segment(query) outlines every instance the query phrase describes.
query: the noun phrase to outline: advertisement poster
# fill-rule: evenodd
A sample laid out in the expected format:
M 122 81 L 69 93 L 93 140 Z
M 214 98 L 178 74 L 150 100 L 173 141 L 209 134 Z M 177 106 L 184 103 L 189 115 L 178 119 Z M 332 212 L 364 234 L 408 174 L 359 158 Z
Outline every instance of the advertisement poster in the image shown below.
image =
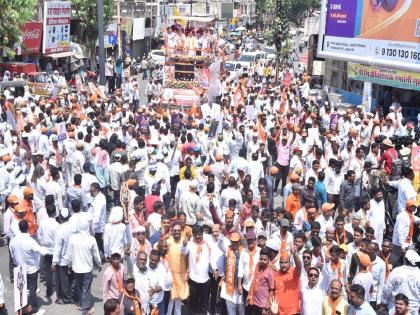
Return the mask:
M 388 61 L 420 65 L 420 0 L 390 0 L 382 1 L 360 0 L 327 0 L 327 7 L 325 36 L 323 46 L 323 51 L 343 55 L 356 55 L 363 59 L 369 58 L 375 60 Z
M 21 47 L 19 47 L 18 55 L 35 54 L 39 53 L 41 45 L 43 24 L 42 22 L 26 22 L 22 29 L 22 42 Z
M 338 113 L 332 113 L 330 116 L 330 128 L 328 129 L 332 130 L 336 130 L 338 129 L 338 125 L 339 115 Z
M 420 73 L 403 71 L 394 69 L 383 68 L 358 64 L 354 63 L 348 63 L 348 76 L 350 79 L 363 81 L 367 82 L 371 82 L 377 84 L 412 90 L 416 90 L 420 91 Z
M 70 43 L 70 33 L 71 11 L 71 2 L 44 2 L 44 19 L 43 42 L 43 54 L 49 54 L 69 51 Z
M 418 146 L 412 148 L 412 167 L 414 172 L 420 172 L 420 147 Z
M 27 283 L 27 269 L 26 265 L 19 265 L 13 269 L 14 277 L 14 284 L 13 282 L 14 290 L 14 311 L 17 312 L 27 305 L 28 304 Z

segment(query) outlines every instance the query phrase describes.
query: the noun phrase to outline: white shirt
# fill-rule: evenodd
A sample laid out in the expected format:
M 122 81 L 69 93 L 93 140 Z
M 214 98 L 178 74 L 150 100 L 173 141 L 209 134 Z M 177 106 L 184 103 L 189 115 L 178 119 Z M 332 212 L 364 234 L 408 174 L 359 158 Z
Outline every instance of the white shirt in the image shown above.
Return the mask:
M 219 245 L 219 243 L 224 244 L 222 243 L 228 242 L 230 241 L 223 236 L 224 235 L 219 235 L 219 239 L 215 240 L 213 236 L 208 234 L 204 234 L 203 237 L 210 249 L 211 261 L 210 265 L 211 269 L 213 272 L 215 267 L 218 271 L 218 274 L 221 275 L 224 273 L 225 263 L 225 258 L 224 254 Z M 223 245 L 222 248 L 224 248 Z
M 292 233 L 288 231 L 286 235 L 286 251 L 290 251 L 294 244 L 294 242 Z M 276 231 L 271 237 L 271 238 L 275 239 L 278 243 L 280 247 L 281 245 L 282 238 L 281 234 L 281 230 Z
M 389 306 L 388 307 L 390 314 L 394 314 L 395 310 L 394 303 L 395 296 L 399 293 L 401 293 L 407 296 L 409 300 L 409 307 L 411 315 L 417 315 L 420 304 L 420 269 L 412 266 L 405 265 L 403 266 L 394 268 L 389 275 L 383 288 L 381 301 Z
M 95 197 L 93 199 L 91 203 L 90 210 L 89 210 L 91 215 L 92 215 L 93 220 L 94 232 L 97 233 L 102 233 L 104 230 L 105 223 L 106 217 L 106 198 L 100 191 L 99 194 Z
M 331 266 L 331 261 L 330 261 L 324 265 L 322 272 L 322 277 L 323 279 L 322 284 L 322 288 L 327 291 L 332 280 L 338 280 L 342 283 L 346 283 L 347 281 L 347 264 L 345 260 L 341 259 L 340 258 L 341 266 L 341 279 L 339 279 L 339 270 L 335 270 L 334 272 Z
M 373 199 L 370 200 L 370 206 L 371 204 L 370 210 L 367 211 L 367 216 L 370 223 L 370 225 L 375 231 L 375 240 L 378 244 L 380 248 L 382 245 L 383 237 L 383 233 L 386 227 L 385 222 L 385 207 L 383 199 L 380 203 L 377 202 Z
M 235 199 L 237 203 L 237 209 L 241 209 L 242 207 L 242 198 L 241 194 L 239 190 L 231 187 L 228 187 L 222 191 L 220 197 L 220 205 L 222 209 L 224 209 L 228 208 L 230 199 Z
M 162 288 L 162 290 L 158 292 L 153 294 L 150 298 L 150 304 L 154 306 L 156 306 L 163 300 L 164 294 L 164 284 L 165 270 L 162 264 L 158 264 L 158 265 L 155 269 L 151 269 L 148 265 L 148 272 L 147 270 L 149 282 L 149 289 L 158 287 L 158 286 Z
M 248 248 L 244 249 L 241 254 L 238 267 L 238 278 L 242 278 L 242 285 L 245 290 L 248 291 L 250 290 L 253 279 L 254 278 L 255 268 L 259 261 L 259 257 L 260 249 L 261 248 L 257 247 L 255 252 L 252 257 L 253 267 L 251 271 L 250 268 L 250 260 L 251 254 Z
M 377 305 L 381 304 L 381 300 L 383 287 L 385 282 L 386 268 L 385 263 L 380 257 L 376 257 L 376 258 L 372 263 L 373 286 L 373 290 L 371 294 L 371 298 L 370 301 L 378 302 L 377 303 Z
M 144 271 L 140 271 L 136 264 L 133 267 L 133 274 L 135 278 L 135 288 L 139 293 L 141 301 L 142 313 L 147 314 L 149 310 L 150 296 L 148 291 L 150 287 L 150 282 L 146 266 Z
M 87 273 L 93 271 L 93 261 L 96 261 L 97 266 L 101 266 L 101 261 L 99 252 L 97 244 L 95 238 L 87 233 L 78 233 L 70 236 L 68 250 L 65 257 L 71 267 L 75 273 Z
M 69 222 L 65 222 L 58 227 L 56 234 L 53 254 L 53 258 L 52 263 L 61 266 L 67 266 L 68 262 L 65 258 L 68 248 L 70 236 L 73 234 L 72 229 L 72 228 Z
M 63 208 L 63 189 L 57 181 L 53 180 L 50 181 L 45 184 L 45 195 L 52 195 L 54 196 L 55 204 L 57 211 L 58 211 Z
M 410 180 L 406 178 L 404 178 L 398 181 L 390 181 L 389 184 L 394 187 L 399 189 L 398 190 L 398 197 L 397 201 L 398 207 L 398 213 L 404 212 L 405 208 L 406 201 L 409 200 L 416 200 L 417 194 Z
M 71 159 L 72 165 L 72 169 L 73 175 L 80 174 L 84 173 L 83 172 L 83 166 L 85 163 L 86 159 L 82 151 L 78 150 L 75 150 L 72 154 Z
M 365 301 L 370 301 L 370 291 L 373 286 L 373 276 L 371 272 L 358 272 L 355 276 L 352 282 L 352 284 L 358 284 L 364 287 L 365 291 Z
M 121 177 L 123 173 L 126 169 L 124 168 L 120 162 L 115 162 L 110 164 L 109 168 L 110 180 L 110 184 L 111 188 L 115 191 L 119 191 L 121 183 Z
M 355 307 L 351 305 L 349 305 L 348 314 L 353 315 L 376 315 L 376 313 L 373 309 L 368 302 L 365 301 L 360 307 Z
M 126 246 L 129 242 L 130 238 L 130 226 L 122 223 L 116 223 L 118 224 L 111 223 L 107 223 L 105 226 L 103 235 L 104 243 L 104 253 L 105 257 L 110 257 L 114 252 L 120 253 L 121 257 L 125 257 L 125 250 Z
M 197 252 L 200 245 L 192 240 L 188 242 L 187 246 L 181 246 L 181 253 L 188 256 L 189 277 L 195 282 L 200 283 L 204 283 L 210 279 L 208 274 L 211 260 L 211 251 L 209 246 L 203 239 L 201 246 L 201 254 L 199 255 L 199 259 L 197 262 Z M 215 264 L 211 267 L 215 270 Z
M 327 193 L 334 195 L 338 195 L 340 191 L 340 187 L 342 182 L 344 179 L 343 173 L 338 174 L 333 170 L 328 170 L 326 173 L 326 177 L 324 181 L 325 186 Z
M 41 246 L 27 233 L 19 233 L 11 240 L 9 246 L 11 255 L 16 266 L 17 265 L 27 265 L 27 274 L 33 274 L 39 270 L 40 255 L 45 255 L 49 252 L 47 249 Z
M 394 245 L 399 246 L 403 249 L 404 249 L 412 244 L 412 240 L 407 241 L 408 236 L 410 227 L 410 218 L 408 213 L 405 210 L 400 213 L 397 216 L 394 228 L 392 241 Z M 414 216 L 414 219 L 415 223 L 419 222 L 420 218 Z
M 197 211 L 200 199 L 198 195 L 190 191 L 186 191 L 182 196 L 180 200 L 180 210 L 184 212 L 186 215 L 186 223 L 189 225 L 194 225 L 196 222 L 196 211 Z
M 334 222 L 332 217 L 329 217 L 327 221 L 324 216 L 324 215 L 321 214 L 315 221 L 319 222 L 321 227 L 320 230 L 319 237 L 320 235 L 321 239 L 325 237 L 325 235 L 327 227 L 334 227 Z
M 54 250 L 55 240 L 57 231 L 59 227 L 59 223 L 53 218 L 50 217 L 44 220 L 43 220 L 39 227 L 38 232 L 38 238 L 40 245 L 46 247 L 48 251 L 47 255 L 52 255 Z
M 311 289 L 308 284 L 302 286 L 301 291 L 301 315 L 322 315 L 322 302 L 325 297 L 325 293 L 323 289 L 321 289 L 319 285 L 316 285 Z
M 149 230 L 149 235 L 153 235 L 161 229 L 161 215 L 158 213 L 154 212 L 149 215 L 147 219 L 147 222 L 150 223 Z

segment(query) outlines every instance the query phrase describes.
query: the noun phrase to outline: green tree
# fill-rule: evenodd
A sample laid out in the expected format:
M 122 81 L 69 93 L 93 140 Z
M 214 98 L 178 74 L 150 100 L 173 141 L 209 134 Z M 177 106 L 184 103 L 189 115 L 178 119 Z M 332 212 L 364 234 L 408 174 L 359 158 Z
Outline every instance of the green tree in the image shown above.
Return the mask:
M 20 42 L 20 37 L 22 34 L 21 27 L 34 16 L 36 0 L 0 0 L 0 59 L 1 61 L 4 51 L 9 58 L 9 59 L 13 59 L 15 55 L 14 46 Z
M 278 73 L 280 61 L 288 57 L 287 56 L 288 50 L 281 48 L 286 45 L 289 38 L 289 33 L 290 29 L 289 24 L 289 17 L 290 5 L 289 0 L 271 0 L 267 2 L 266 7 L 267 11 L 272 13 L 266 20 L 266 24 L 265 39 L 267 40 L 267 44 L 271 46 L 275 46 L 276 52 L 276 83 L 278 78 Z
M 290 25 L 293 24 L 298 25 L 300 20 L 304 15 L 307 12 L 319 7 L 320 0 L 256 0 L 264 2 L 264 4 L 259 4 L 261 7 L 260 11 L 256 11 L 265 22 L 265 35 L 268 45 L 274 45 L 276 49 L 276 81 L 277 83 L 278 69 L 280 62 L 288 58 L 290 51 L 289 46 L 290 34 Z
M 95 59 L 96 49 L 96 41 L 98 38 L 97 11 L 97 0 L 72 0 L 72 4 L 74 9 L 72 18 L 79 21 L 79 28 L 78 37 L 79 41 L 85 45 L 91 62 L 92 67 L 96 65 Z M 104 16 L 104 28 L 106 28 L 113 15 L 114 0 L 103 0 Z

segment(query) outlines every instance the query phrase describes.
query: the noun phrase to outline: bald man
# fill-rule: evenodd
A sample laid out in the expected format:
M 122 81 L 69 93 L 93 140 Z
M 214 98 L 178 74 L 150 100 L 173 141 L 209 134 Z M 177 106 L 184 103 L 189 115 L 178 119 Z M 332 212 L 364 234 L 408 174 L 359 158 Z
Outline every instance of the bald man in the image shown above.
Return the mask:
M 280 268 L 275 277 L 275 297 L 279 304 L 279 314 L 300 314 L 300 280 L 302 268 L 302 264 L 297 252 L 296 246 L 293 246 L 291 250 L 291 255 L 287 252 L 282 252 L 280 255 Z M 296 267 L 292 267 L 290 261 L 292 256 Z

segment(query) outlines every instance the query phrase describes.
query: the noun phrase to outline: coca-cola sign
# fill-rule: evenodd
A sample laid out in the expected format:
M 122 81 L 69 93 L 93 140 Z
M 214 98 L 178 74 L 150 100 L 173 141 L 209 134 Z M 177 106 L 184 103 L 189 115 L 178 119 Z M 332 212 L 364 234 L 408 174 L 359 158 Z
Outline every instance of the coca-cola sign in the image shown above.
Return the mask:
M 43 23 L 41 22 L 27 22 L 22 29 L 23 34 L 22 37 L 22 53 L 25 54 L 34 54 L 39 53 L 42 37 L 42 33 Z

